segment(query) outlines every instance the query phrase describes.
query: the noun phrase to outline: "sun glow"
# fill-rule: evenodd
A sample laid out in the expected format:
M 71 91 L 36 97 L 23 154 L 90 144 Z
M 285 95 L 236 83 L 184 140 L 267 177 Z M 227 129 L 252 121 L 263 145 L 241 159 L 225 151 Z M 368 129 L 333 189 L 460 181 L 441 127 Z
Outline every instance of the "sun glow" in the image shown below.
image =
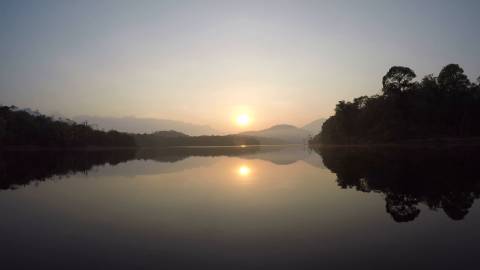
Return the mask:
M 251 170 L 248 166 L 244 165 L 243 165 L 241 166 L 240 166 L 238 170 L 238 174 L 241 176 L 246 176 L 250 175 L 251 171 Z
M 250 117 L 248 116 L 250 115 L 245 114 L 241 114 L 236 117 L 236 123 L 240 126 L 245 126 L 249 125 L 249 124 L 251 121 Z

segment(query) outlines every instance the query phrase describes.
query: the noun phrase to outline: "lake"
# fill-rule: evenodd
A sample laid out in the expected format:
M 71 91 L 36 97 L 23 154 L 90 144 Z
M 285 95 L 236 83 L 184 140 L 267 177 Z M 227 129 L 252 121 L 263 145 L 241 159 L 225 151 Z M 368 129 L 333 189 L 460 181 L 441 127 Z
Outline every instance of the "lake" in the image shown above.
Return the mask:
M 426 148 L 333 148 L 311 149 L 305 146 L 267 147 L 242 147 L 179 148 L 101 151 L 13 151 L 0 153 L 0 239 L 2 269 L 320 269 L 474 269 L 479 265 L 480 223 L 480 209 L 477 200 L 480 196 L 480 150 L 470 147 L 430 149 Z

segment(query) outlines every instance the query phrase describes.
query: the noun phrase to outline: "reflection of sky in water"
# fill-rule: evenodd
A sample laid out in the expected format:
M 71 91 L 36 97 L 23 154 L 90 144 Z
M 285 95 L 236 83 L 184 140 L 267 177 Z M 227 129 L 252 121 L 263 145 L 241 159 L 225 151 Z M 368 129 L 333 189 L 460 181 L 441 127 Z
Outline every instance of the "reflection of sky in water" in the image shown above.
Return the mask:
M 476 254 L 475 241 L 480 239 L 476 228 L 480 225 L 479 207 L 475 203 L 468 217 L 459 231 L 459 223 L 454 223 L 441 213 L 430 211 L 421 205 L 422 217 L 406 225 L 395 223 L 385 211 L 385 202 L 382 194 L 359 192 L 353 189 L 342 189 L 336 184 L 337 176 L 321 166 L 316 166 L 316 157 L 309 157 L 309 153 L 292 149 L 292 156 L 303 157 L 289 160 L 287 152 L 273 153 L 260 153 L 256 156 L 234 157 L 190 157 L 177 162 L 131 161 L 113 166 L 97 167 L 96 171 L 87 175 L 77 174 L 58 181 L 47 181 L 10 191 L 0 191 L 0 210 L 6 218 L 0 224 L 2 239 L 2 261 L 28 268 L 39 265 L 98 268 L 106 262 L 118 269 L 151 266 L 177 268 L 206 267 L 210 269 L 256 268 L 295 269 L 304 266 L 312 266 L 349 269 L 353 266 L 358 269 L 372 261 L 402 267 L 409 266 L 398 253 L 408 257 L 418 254 L 413 250 L 422 250 L 422 262 L 435 265 L 433 258 L 443 257 L 464 261 Z M 458 253 L 450 248 L 452 242 L 466 243 Z M 71 266 L 70 261 L 78 258 L 78 254 L 84 254 L 80 263 Z M 18 260 L 19 254 L 28 254 L 29 260 Z M 46 259 L 54 253 L 58 265 Z

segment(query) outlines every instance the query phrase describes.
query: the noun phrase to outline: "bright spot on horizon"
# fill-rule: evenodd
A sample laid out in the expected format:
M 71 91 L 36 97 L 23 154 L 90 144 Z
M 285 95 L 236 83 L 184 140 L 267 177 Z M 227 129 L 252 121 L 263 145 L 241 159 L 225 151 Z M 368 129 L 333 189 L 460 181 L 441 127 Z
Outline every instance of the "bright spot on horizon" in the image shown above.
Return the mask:
M 238 115 L 236 119 L 236 123 L 240 126 L 247 126 L 250 122 L 251 121 L 249 115 L 245 114 L 242 114 Z
M 250 175 L 251 171 L 251 170 L 248 166 L 244 165 L 243 165 L 241 166 L 240 166 L 238 170 L 238 174 L 241 176 L 246 176 Z

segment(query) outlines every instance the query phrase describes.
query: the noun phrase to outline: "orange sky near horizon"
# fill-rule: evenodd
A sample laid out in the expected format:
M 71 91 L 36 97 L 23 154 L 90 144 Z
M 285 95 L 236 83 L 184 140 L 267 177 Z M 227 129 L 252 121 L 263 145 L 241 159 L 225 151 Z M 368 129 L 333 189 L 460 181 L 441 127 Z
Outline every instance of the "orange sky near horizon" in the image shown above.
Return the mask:
M 115 117 L 133 116 L 168 119 L 209 126 L 222 133 L 263 129 L 278 124 L 292 124 L 300 127 L 314 120 L 332 115 L 337 101 L 380 93 L 382 77 L 392 65 L 408 66 L 416 72 L 418 80 L 426 74 L 437 73 L 448 63 L 459 63 L 473 82 L 480 72 L 479 35 L 473 34 L 480 22 L 480 2 L 435 1 L 434 5 L 428 1 L 395 2 L 387 1 L 137 1 L 85 1 L 76 2 L 15 1 L 1 4 L 0 26 L 0 56 L 0 103 L 37 110 L 46 114 L 59 114 L 65 117 L 84 115 Z M 236 119 L 242 113 L 250 116 L 249 125 L 238 125 Z

